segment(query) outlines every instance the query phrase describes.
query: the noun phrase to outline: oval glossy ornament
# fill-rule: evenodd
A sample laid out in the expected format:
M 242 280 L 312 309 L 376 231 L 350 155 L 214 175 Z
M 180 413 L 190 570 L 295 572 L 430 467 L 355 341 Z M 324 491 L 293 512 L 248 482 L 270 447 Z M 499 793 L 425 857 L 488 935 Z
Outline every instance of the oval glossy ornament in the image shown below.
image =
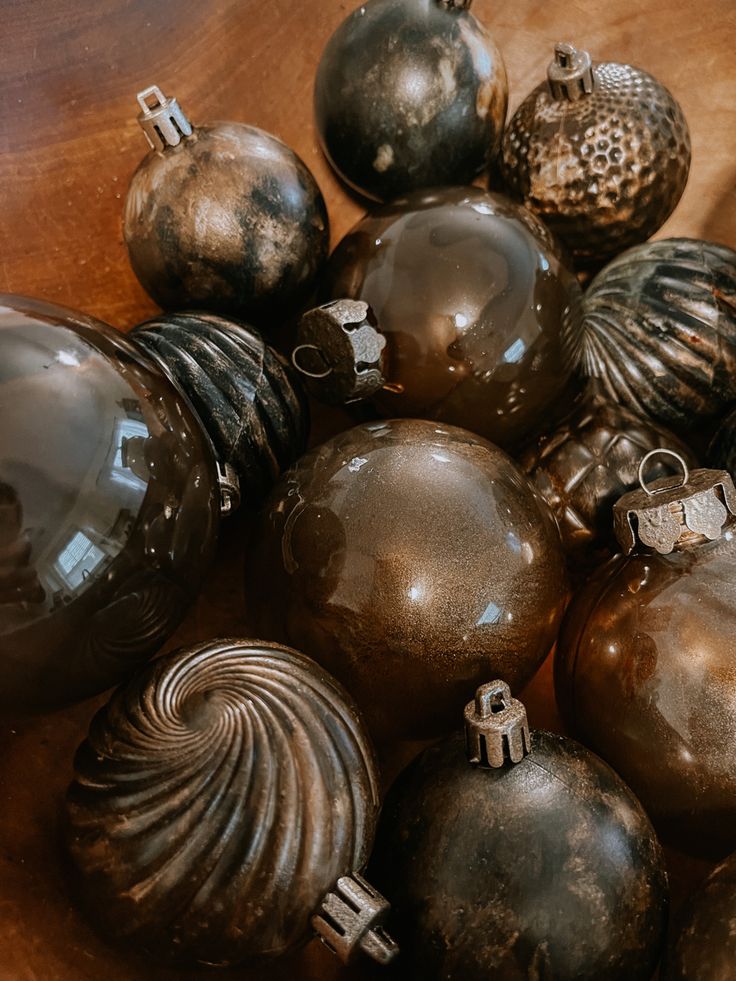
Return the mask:
M 661 83 L 644 71 L 627 64 L 611 62 L 592 63 L 589 54 L 568 44 L 557 44 L 547 80 L 536 87 L 518 107 L 504 134 L 500 168 L 509 193 L 547 223 L 581 264 L 600 263 L 651 236 L 665 222 L 677 204 L 686 185 L 690 162 L 689 129 L 679 104 Z
M 221 122 L 193 128 L 173 99 L 166 99 L 155 86 L 137 96 L 142 109 L 139 119 L 152 149 L 133 175 L 125 204 L 124 233 L 132 268 L 149 295 L 163 308 L 203 307 L 255 319 L 261 326 L 272 327 L 308 299 L 329 250 L 329 226 L 325 203 L 315 180 L 303 161 L 284 143 L 260 129 L 235 122 Z
M 654 480 L 648 490 L 627 493 L 614 507 L 619 538 L 628 555 L 619 555 L 603 566 L 573 600 L 566 615 L 556 650 L 555 681 L 559 706 L 570 728 L 619 772 L 637 794 L 659 831 L 685 851 L 721 857 L 736 846 L 736 751 L 729 735 L 736 723 L 736 524 L 731 516 L 736 510 L 736 494 L 726 471 L 695 470 L 683 487 L 682 477 Z
M 388 200 L 416 189 L 442 185 L 470 183 L 497 153 L 506 114 L 508 91 L 505 64 L 489 32 L 468 10 L 471 0 L 368 0 L 343 21 L 328 42 L 317 69 L 314 102 L 318 134 L 325 154 L 339 175 L 354 189 L 376 200 Z
M 564 563 L 557 531 L 547 508 L 512 461 L 501 450 L 465 431 L 420 420 L 392 420 L 362 425 L 338 435 L 306 455 L 280 480 L 262 511 L 248 555 L 248 608 L 259 634 L 291 643 L 313 656 L 345 684 L 364 712 L 372 732 L 379 737 L 421 738 L 446 730 L 480 679 L 495 672 L 517 689 L 530 679 L 554 642 L 566 595 Z
M 609 397 L 677 432 L 702 428 L 703 423 L 723 413 L 736 397 L 736 252 L 724 246 L 695 239 L 664 239 L 632 248 L 605 267 L 590 284 L 583 301 L 584 372 L 598 380 Z
M 94 319 L 42 302 L 19 297 L 0 299 L 0 658 L 0 712 L 15 714 L 48 709 L 99 692 L 124 679 L 169 637 L 192 601 L 214 553 L 220 505 L 215 458 L 209 440 L 186 399 L 127 338 Z
M 379 415 L 424 417 L 467 428 L 503 446 L 512 448 L 520 438 L 549 423 L 551 413 L 561 412 L 576 387 L 574 374 L 580 356 L 579 285 L 563 264 L 551 236 L 530 213 L 501 196 L 476 188 L 453 188 L 412 195 L 365 217 L 340 243 L 329 262 L 326 287 L 329 297 L 365 301 L 371 309 L 375 324 L 386 341 L 381 371 L 388 384 L 369 397 Z M 310 390 L 317 394 L 321 384 L 315 381 Z
M 524 981 L 531 978 L 577 979 L 581 981 L 649 981 L 664 941 L 667 909 L 667 879 L 661 850 L 643 808 L 618 776 L 596 756 L 571 739 L 543 731 L 529 732 L 523 708 L 497 683 L 483 686 L 466 710 L 467 734 L 458 733 L 423 751 L 394 782 L 383 807 L 369 872 L 392 899 L 391 928 L 401 944 L 401 977 L 415 981 Z
M 368 857 L 379 807 L 378 778 L 370 743 L 357 711 L 341 687 L 312 661 L 295 651 L 259 641 L 223 640 L 184 649 L 153 662 L 99 712 L 75 758 L 76 777 L 68 792 L 66 840 L 84 905 L 100 930 L 108 937 L 158 957 L 218 965 L 272 959 L 301 945 L 312 936 L 312 917 L 340 877 L 360 869 Z

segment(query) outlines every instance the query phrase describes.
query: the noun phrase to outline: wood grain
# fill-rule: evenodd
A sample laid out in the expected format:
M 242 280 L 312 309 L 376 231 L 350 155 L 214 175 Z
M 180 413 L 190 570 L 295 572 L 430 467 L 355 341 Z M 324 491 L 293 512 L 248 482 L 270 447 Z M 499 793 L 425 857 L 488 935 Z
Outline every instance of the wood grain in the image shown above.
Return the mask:
M 121 211 L 127 182 L 147 147 L 136 123 L 135 92 L 154 82 L 178 99 L 194 122 L 231 118 L 262 126 L 288 142 L 313 170 L 327 198 L 335 242 L 361 215 L 365 207 L 343 190 L 317 149 L 311 114 L 311 82 L 322 45 L 354 3 L 337 0 L 99 0 L 94 4 L 77 0 L 0 0 L 4 42 L 0 70 L 0 185 L 4 193 L 0 219 L 0 290 L 39 296 L 75 307 L 125 329 L 156 309 L 137 283 L 128 265 L 121 233 Z M 681 102 L 692 130 L 693 164 L 689 185 L 677 210 L 659 234 L 710 238 L 736 248 L 736 113 L 733 102 L 736 6 L 729 0 L 520 0 L 505 4 L 476 0 L 473 10 L 492 29 L 509 68 L 512 110 L 542 77 L 555 40 L 567 39 L 588 48 L 596 59 L 626 60 L 658 76 Z M 73 750 L 82 738 L 95 704 L 87 703 L 65 713 L 0 730 L 0 977 L 4 981 L 168 981 L 212 977 L 212 972 L 173 972 L 154 968 L 130 953 L 112 952 L 86 927 L 67 895 L 56 837 L 59 802 L 70 775 Z M 169 646 L 248 630 L 241 618 L 244 527 L 223 542 L 217 567 L 197 606 Z M 312 944 L 301 956 L 267 971 L 225 973 L 226 977 L 300 981 L 380 977 L 373 969 L 340 970 L 318 944 Z M 557 728 L 548 664 L 531 685 L 527 700 L 533 725 Z M 676 857 L 671 863 L 676 900 L 704 873 L 705 866 Z M 317 439 L 346 424 L 343 415 L 320 411 L 314 431 Z M 416 747 L 388 747 L 382 755 L 389 778 Z

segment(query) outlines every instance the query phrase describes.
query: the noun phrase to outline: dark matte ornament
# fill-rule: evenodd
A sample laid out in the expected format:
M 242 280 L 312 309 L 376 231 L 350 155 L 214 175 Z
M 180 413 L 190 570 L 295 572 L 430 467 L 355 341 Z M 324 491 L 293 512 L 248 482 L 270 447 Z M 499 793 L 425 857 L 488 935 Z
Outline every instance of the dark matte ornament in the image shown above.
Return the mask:
M 665 934 L 668 899 L 667 879 L 661 849 L 642 807 L 620 778 L 594 754 L 570 739 L 544 731 L 529 731 L 524 708 L 502 683 L 483 684 L 465 710 L 466 737 L 459 733 L 425 750 L 396 780 L 383 807 L 370 872 L 392 901 L 391 928 L 402 946 L 396 969 L 402 979 L 426 981 L 524 981 L 547 978 L 566 981 L 648 981 L 658 961 Z
M 275 958 L 305 943 L 316 932 L 347 962 L 362 951 L 387 964 L 397 949 L 381 927 L 389 906 L 358 874 L 369 854 L 379 807 L 378 777 L 368 736 L 352 702 L 331 677 L 299 652 L 258 641 L 222 640 L 184 649 L 153 662 L 99 712 L 75 758 L 76 777 L 68 792 L 66 840 L 84 907 L 103 934 L 114 941 L 159 958 L 221 966 Z
M 679 918 L 660 972 L 661 981 L 732 981 L 736 976 L 736 854 L 733 854 L 712 872 L 705 882 L 688 900 Z
M 124 233 L 132 267 L 148 294 L 164 308 L 203 307 L 255 319 L 262 326 L 277 326 L 280 318 L 295 311 L 309 298 L 329 250 L 329 227 L 325 203 L 316 182 L 303 161 L 281 141 L 258 128 L 227 121 L 193 128 L 174 99 L 165 98 L 155 85 L 137 96 L 142 111 L 138 118 L 152 149 L 132 177 L 125 206 Z
M 446 731 L 481 678 L 497 673 L 517 689 L 529 680 L 554 643 L 566 596 L 564 563 L 558 535 L 547 507 L 506 454 L 469 432 L 421 420 L 395 420 L 365 424 L 340 434 L 308 453 L 282 478 L 265 505 L 249 548 L 247 597 L 258 634 L 298 646 L 334 673 L 357 699 L 375 736 L 418 738 Z
M 501 159 L 502 176 L 509 193 L 545 221 L 581 264 L 598 264 L 653 235 L 674 210 L 685 188 L 690 164 L 690 134 L 680 106 L 664 86 L 647 73 L 629 65 L 610 62 L 592 63 L 589 54 L 565 43 L 557 45 L 547 78 L 520 105 L 505 131 Z
M 335 300 L 359 302 L 329 304 L 303 317 L 294 362 L 305 376 L 311 395 L 334 403 L 366 398 L 380 415 L 424 417 L 467 428 L 505 447 L 515 448 L 520 438 L 549 425 L 550 418 L 567 407 L 577 386 L 575 371 L 580 357 L 579 284 L 563 264 L 551 235 L 532 214 L 501 196 L 476 188 L 452 188 L 413 194 L 364 218 L 342 241 L 329 262 L 326 291 Z
M 613 399 L 675 431 L 701 430 L 705 422 L 721 415 L 736 399 L 736 252 L 724 246 L 702 240 L 677 238 L 662 240 L 634 247 L 613 261 L 598 274 L 586 292 L 583 305 L 584 354 L 583 363 L 586 374 L 599 379 L 604 391 Z
M 213 441 L 219 459 L 232 467 L 239 477 L 241 496 L 248 503 L 258 502 L 278 477 L 306 448 L 309 424 L 308 406 L 291 366 L 252 329 L 243 323 L 205 312 L 186 312 L 157 317 L 135 328 L 130 336 L 165 368 L 186 391 Z
M 354 189 L 375 200 L 388 200 L 418 188 L 470 183 L 497 153 L 507 109 L 508 87 L 504 62 L 488 30 L 468 11 L 472 0 L 368 0 L 343 21 L 328 42 L 318 66 L 314 96 L 317 129 L 324 152 L 339 175 Z
M 554 431 L 537 439 L 519 457 L 520 466 L 550 506 L 557 520 L 565 550 L 576 563 L 584 562 L 594 549 L 613 548 L 615 541 L 611 526 L 612 506 L 618 498 L 638 485 L 638 471 L 641 458 L 653 448 L 675 449 L 691 467 L 697 465 L 692 452 L 670 432 L 606 398 L 593 384 L 572 414 Z M 680 473 L 680 466 L 671 456 L 664 455 L 654 460 L 649 479 Z
M 570 605 L 558 644 L 554 671 L 558 701 L 566 721 L 582 740 L 609 762 L 634 789 L 659 831 L 685 851 L 721 857 L 736 847 L 736 747 L 731 735 L 736 729 L 736 593 L 736 492 L 728 472 L 709 470 L 686 471 L 682 477 L 658 479 L 647 485 L 641 470 L 642 489 L 625 494 L 614 506 L 614 525 L 624 553 L 602 567 Z

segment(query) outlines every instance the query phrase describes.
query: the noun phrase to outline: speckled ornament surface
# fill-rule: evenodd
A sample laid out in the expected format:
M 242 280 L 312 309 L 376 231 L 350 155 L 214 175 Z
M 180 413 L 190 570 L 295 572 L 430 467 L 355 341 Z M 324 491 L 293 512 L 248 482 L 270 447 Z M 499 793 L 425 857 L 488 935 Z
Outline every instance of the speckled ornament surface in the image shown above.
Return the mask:
M 644 71 L 630 65 L 611 62 L 591 63 L 588 54 L 565 44 L 557 45 L 557 55 L 550 68 L 550 80 L 542 83 L 519 105 L 504 134 L 501 159 L 502 176 L 509 193 L 542 218 L 581 263 L 598 263 L 650 237 L 672 213 L 684 190 L 690 166 L 690 143 L 688 127 L 679 104 L 661 83 Z
M 675 431 L 702 430 L 703 424 L 725 412 L 736 399 L 736 252 L 722 245 L 696 239 L 674 238 L 647 243 L 631 249 L 608 264 L 595 278 L 584 295 L 583 310 L 584 353 L 582 367 L 588 376 L 598 379 L 603 390 L 613 399 Z
M 469 184 L 497 152 L 506 113 L 508 90 L 505 66 L 490 33 L 469 11 L 470 0 L 368 0 L 344 20 L 327 43 L 316 73 L 314 100 L 317 129 L 325 153 L 338 174 L 354 189 L 377 200 L 388 200 L 415 189 L 450 184 Z
M 156 87 L 138 96 L 143 110 L 139 118 L 152 148 L 133 175 L 125 203 L 124 233 L 131 264 L 143 287 L 159 305 L 167 309 L 204 308 L 255 319 L 262 328 L 272 328 L 309 298 L 329 249 L 329 227 L 325 203 L 313 176 L 298 156 L 280 140 L 261 130 L 238 122 L 223 122 L 193 128 L 173 99 L 166 99 Z
M 261 636 L 286 641 L 318 660 L 342 681 L 361 707 L 375 737 L 423 738 L 447 730 L 479 682 L 497 674 L 518 690 L 533 675 L 554 642 L 566 596 L 566 579 L 559 537 L 547 507 L 512 461 L 502 451 L 469 432 L 421 420 L 394 420 L 359 425 L 312 450 L 284 475 L 264 506 L 248 552 L 246 597 L 254 628 Z

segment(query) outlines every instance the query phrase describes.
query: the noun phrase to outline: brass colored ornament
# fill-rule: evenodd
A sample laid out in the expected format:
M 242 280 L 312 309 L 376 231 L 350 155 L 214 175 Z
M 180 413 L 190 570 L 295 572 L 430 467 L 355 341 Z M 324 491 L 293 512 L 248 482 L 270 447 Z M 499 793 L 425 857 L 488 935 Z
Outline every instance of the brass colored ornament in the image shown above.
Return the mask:
M 83 905 L 104 936 L 162 959 L 220 966 L 275 958 L 305 943 L 316 933 L 348 963 L 361 951 L 386 964 L 396 955 L 396 947 L 382 928 L 389 906 L 359 875 L 370 851 L 379 805 L 378 776 L 369 739 L 353 703 L 329 675 L 298 652 L 258 641 L 222 640 L 184 649 L 153 662 L 126 687 L 118 690 L 95 718 L 75 760 L 76 775 L 67 795 L 66 841 Z
M 559 706 L 573 731 L 613 766 L 632 787 L 660 832 L 685 851 L 722 856 L 736 847 L 736 748 L 728 735 L 736 726 L 736 644 L 736 491 L 727 471 L 689 470 L 683 459 L 681 476 L 646 480 L 647 456 L 641 463 L 641 489 L 626 494 L 614 505 L 614 526 L 624 553 L 600 568 L 590 583 L 574 599 L 565 618 L 557 649 L 555 677 Z
M 548 70 L 548 77 L 520 105 L 504 133 L 501 160 L 502 175 L 509 193 L 545 221 L 581 264 L 597 264 L 650 237 L 665 222 L 683 195 L 690 164 L 690 133 L 680 106 L 664 86 L 647 73 L 629 65 L 610 62 L 592 63 L 589 53 L 560 42 Z

